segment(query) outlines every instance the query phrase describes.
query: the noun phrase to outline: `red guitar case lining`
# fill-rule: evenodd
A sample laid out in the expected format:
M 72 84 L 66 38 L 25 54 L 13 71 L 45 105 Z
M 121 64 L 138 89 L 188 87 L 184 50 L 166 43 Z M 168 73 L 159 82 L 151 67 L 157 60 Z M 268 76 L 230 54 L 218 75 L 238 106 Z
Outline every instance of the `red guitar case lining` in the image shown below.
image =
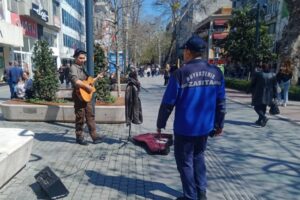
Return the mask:
M 133 137 L 133 140 L 135 144 L 142 146 L 147 150 L 148 154 L 155 155 L 153 154 L 162 155 L 167 155 L 170 151 L 170 146 L 174 145 L 173 144 L 173 136 L 172 134 L 168 134 L 160 133 L 162 134 L 154 133 L 148 133 L 144 134 L 141 134 Z

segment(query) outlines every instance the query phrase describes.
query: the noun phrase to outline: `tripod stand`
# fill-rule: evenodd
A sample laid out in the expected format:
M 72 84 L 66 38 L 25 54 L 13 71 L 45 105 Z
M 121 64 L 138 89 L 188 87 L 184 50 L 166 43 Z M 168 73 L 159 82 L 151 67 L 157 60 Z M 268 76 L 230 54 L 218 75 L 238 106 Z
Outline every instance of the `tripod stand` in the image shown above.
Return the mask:
M 127 126 L 129 126 L 128 137 L 127 135 L 127 140 L 119 138 L 121 139 L 119 140 L 125 142 L 118 148 L 120 149 L 128 144 L 130 143 L 128 142 L 134 143 L 134 140 L 131 136 L 131 123 Z

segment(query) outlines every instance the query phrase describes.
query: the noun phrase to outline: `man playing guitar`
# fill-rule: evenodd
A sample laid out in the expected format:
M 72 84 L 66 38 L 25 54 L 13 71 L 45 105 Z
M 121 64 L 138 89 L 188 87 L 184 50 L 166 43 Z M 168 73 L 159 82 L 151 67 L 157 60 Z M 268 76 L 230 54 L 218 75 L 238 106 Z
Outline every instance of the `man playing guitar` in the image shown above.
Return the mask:
M 96 129 L 95 116 L 93 112 L 92 105 L 91 101 L 87 102 L 82 99 L 79 94 L 78 90 L 81 89 L 85 90 L 89 94 L 93 92 L 95 88 L 91 85 L 83 83 L 89 77 L 85 70 L 86 52 L 81 49 L 76 49 L 73 56 L 75 59 L 75 63 L 70 67 L 70 71 L 69 75 L 73 88 L 72 97 L 74 101 L 75 116 L 76 116 L 75 120 L 75 124 L 76 142 L 81 145 L 88 145 L 87 141 L 84 139 L 83 130 L 84 122 L 85 118 L 89 131 L 89 133 L 92 139 L 94 144 L 101 142 L 104 136 L 101 136 L 96 133 Z M 99 74 L 93 81 L 103 77 L 103 74 Z

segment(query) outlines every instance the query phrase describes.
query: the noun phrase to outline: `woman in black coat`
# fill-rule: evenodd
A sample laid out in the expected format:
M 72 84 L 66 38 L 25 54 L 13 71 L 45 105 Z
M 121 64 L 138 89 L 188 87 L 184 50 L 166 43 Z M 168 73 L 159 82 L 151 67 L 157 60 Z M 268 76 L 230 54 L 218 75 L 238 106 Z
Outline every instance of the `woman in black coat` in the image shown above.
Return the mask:
M 253 77 L 251 82 L 252 100 L 252 105 L 254 106 L 254 110 L 255 110 L 259 117 L 257 121 L 254 123 L 256 124 L 263 127 L 265 126 L 268 120 L 268 119 L 265 115 L 267 106 L 271 104 L 274 98 L 276 98 L 277 93 L 276 91 L 276 87 L 277 83 L 275 74 L 271 72 L 270 71 L 269 65 L 263 63 L 262 67 L 262 71 L 258 72 L 255 73 Z

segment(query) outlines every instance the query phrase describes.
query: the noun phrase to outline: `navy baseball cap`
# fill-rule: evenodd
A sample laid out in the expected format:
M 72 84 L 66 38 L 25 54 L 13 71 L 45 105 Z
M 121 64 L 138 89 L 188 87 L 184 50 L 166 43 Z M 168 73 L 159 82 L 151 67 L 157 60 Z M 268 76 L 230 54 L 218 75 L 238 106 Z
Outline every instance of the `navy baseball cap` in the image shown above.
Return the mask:
M 74 52 L 73 58 L 74 56 L 74 58 L 81 54 L 87 54 L 86 51 L 83 50 L 79 48 L 77 48 Z
M 197 35 L 194 35 L 188 39 L 187 42 L 179 49 L 188 49 L 195 52 L 202 52 L 206 49 L 207 45 L 207 44 L 202 38 Z

